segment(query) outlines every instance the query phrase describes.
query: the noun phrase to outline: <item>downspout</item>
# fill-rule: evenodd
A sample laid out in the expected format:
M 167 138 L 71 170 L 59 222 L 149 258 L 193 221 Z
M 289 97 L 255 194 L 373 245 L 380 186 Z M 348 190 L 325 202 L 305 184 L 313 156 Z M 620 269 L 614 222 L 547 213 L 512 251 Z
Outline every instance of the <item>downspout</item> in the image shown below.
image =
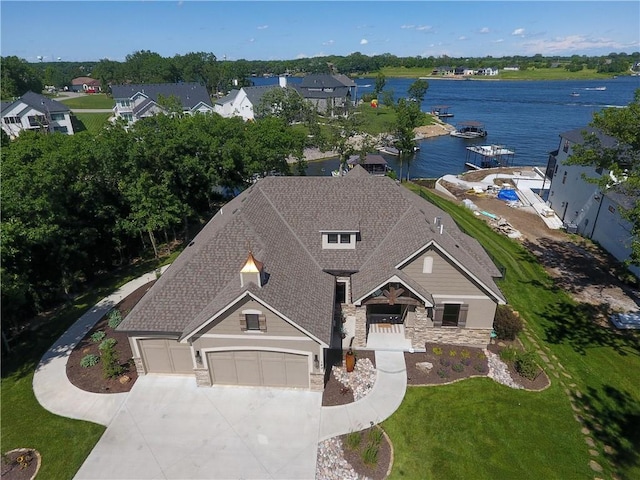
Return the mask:
M 600 212 L 604 199 L 604 195 L 601 191 L 600 196 L 599 206 L 594 220 L 591 234 L 588 238 L 592 239 Z

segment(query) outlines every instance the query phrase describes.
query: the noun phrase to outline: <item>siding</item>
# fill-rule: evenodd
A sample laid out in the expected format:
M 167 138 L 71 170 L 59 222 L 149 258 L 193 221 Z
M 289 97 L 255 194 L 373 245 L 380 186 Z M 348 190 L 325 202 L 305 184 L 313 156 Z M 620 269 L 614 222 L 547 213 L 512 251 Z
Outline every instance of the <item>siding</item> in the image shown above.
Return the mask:
M 467 314 L 466 324 L 465 328 L 472 329 L 487 329 L 492 328 L 497 305 L 492 299 L 469 299 L 462 296 L 458 298 L 440 298 L 434 295 L 435 304 L 458 303 L 468 304 L 469 308 Z
M 405 266 L 402 271 L 407 274 L 429 292 L 433 295 L 441 294 L 454 295 L 487 295 L 478 287 L 462 272 L 447 259 L 438 252 L 434 250 L 430 249 Z M 424 258 L 428 256 L 433 257 L 432 273 L 427 274 L 423 273 L 423 266 Z
M 242 335 L 261 339 L 271 336 L 306 337 L 305 334 L 283 319 L 254 300 L 248 299 L 241 302 L 233 309 L 214 321 L 207 329 L 200 332 L 200 335 L 207 334 Z M 239 319 L 242 310 L 257 310 L 262 312 L 266 317 L 266 332 L 242 332 Z

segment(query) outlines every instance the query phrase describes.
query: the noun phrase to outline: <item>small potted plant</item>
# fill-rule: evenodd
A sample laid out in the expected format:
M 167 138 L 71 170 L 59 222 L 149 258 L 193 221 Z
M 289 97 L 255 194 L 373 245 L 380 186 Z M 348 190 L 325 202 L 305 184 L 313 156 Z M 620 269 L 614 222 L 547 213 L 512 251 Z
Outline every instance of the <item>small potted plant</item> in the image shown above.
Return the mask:
M 353 352 L 352 345 L 354 339 L 352 336 L 350 343 L 350 344 L 345 356 L 345 361 L 346 371 L 349 372 L 353 372 L 355 366 L 356 358 L 356 357 L 354 350 Z

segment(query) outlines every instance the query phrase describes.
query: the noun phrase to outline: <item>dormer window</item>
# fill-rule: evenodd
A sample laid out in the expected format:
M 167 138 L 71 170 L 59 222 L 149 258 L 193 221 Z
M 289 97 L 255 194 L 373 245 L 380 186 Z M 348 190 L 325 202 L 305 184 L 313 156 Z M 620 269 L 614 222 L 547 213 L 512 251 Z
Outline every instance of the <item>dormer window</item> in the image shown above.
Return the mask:
M 322 231 L 322 249 L 355 249 L 356 245 L 358 231 Z

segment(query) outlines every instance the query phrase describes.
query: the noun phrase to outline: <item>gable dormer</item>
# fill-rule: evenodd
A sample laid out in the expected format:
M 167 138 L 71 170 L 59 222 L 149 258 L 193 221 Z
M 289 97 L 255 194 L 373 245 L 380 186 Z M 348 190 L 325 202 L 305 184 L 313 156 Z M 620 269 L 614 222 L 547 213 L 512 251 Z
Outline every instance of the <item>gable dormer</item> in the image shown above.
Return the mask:
M 252 253 L 250 251 L 248 257 L 243 267 L 240 272 L 241 285 L 243 288 L 248 286 L 251 281 L 259 287 L 263 287 L 263 263 L 256 260 Z

